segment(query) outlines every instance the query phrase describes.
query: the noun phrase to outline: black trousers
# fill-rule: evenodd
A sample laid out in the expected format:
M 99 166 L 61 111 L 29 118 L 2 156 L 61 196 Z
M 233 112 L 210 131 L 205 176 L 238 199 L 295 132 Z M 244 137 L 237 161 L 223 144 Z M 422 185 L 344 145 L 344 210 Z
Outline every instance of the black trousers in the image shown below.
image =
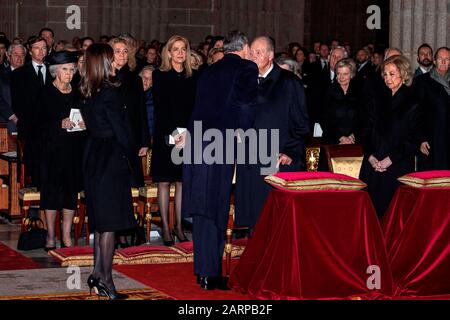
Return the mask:
M 203 216 L 193 216 L 193 232 L 194 254 L 194 271 L 196 275 L 213 277 L 222 275 L 222 264 L 225 241 L 225 231 L 218 228 L 214 220 L 209 219 Z

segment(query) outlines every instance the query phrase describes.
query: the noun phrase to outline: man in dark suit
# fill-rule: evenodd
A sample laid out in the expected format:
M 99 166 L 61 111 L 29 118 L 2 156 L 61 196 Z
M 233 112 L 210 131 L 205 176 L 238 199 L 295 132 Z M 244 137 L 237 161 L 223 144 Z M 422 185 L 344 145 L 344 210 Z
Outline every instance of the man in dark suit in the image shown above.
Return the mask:
M 415 71 L 414 77 L 416 78 L 417 77 L 424 74 L 429 73 L 433 66 L 433 50 L 430 45 L 429 45 L 425 43 L 418 48 L 417 57 L 417 61 L 419 65 Z
M 233 173 L 235 167 L 233 159 L 219 163 L 208 164 L 203 157 L 204 150 L 209 144 L 202 142 L 190 149 L 194 151 L 193 157 L 196 161 L 191 164 L 185 164 L 183 168 L 183 190 L 182 211 L 183 217 L 193 217 L 194 265 L 194 271 L 197 275 L 202 288 L 207 289 L 223 288 L 222 269 L 222 259 L 224 250 L 225 236 L 229 212 Z M 205 70 L 198 81 L 196 102 L 188 128 L 189 133 L 192 137 L 191 141 L 202 139 L 204 131 L 210 129 L 218 130 L 224 138 L 227 129 L 235 130 L 239 128 L 246 130 L 253 124 L 255 102 L 256 104 L 258 70 L 256 64 L 248 60 L 250 52 L 247 37 L 239 31 L 234 31 L 229 33 L 224 42 L 225 57 Z M 187 138 L 185 155 L 190 144 Z M 203 130 L 198 128 L 200 120 Z
M 340 60 L 347 58 L 348 54 L 344 48 L 339 46 L 332 50 L 326 68 L 322 67 L 324 62 L 322 61 L 317 61 L 312 67 L 312 72 L 309 90 L 311 105 L 308 106 L 308 112 L 310 119 L 310 128 L 312 129 L 316 122 L 320 124 L 325 106 L 326 101 L 324 92 L 327 92 L 330 86 L 336 80 L 335 66 Z
M 18 135 L 19 140 L 23 146 L 23 159 L 26 171 L 25 177 L 30 176 L 32 179 L 32 184 L 37 184 L 39 169 L 37 159 L 34 159 L 33 155 L 39 146 L 35 140 L 37 123 L 33 122 L 36 103 L 40 90 L 47 82 L 51 82 L 51 76 L 47 67 L 44 63 L 44 59 L 47 55 L 47 44 L 44 38 L 36 37 L 32 37 L 29 41 L 31 60 L 22 67 L 13 71 L 11 77 L 11 94 L 12 108 L 18 119 L 17 123 Z
M 22 45 L 18 44 L 12 44 L 8 49 L 7 56 L 9 61 L 9 65 L 7 68 L 0 72 L 0 122 L 8 123 L 8 129 L 9 133 L 17 131 L 16 125 L 17 121 L 17 116 L 13 113 L 11 105 L 11 90 L 10 88 L 12 71 L 19 68 L 23 66 L 25 61 L 26 49 Z
M 414 91 L 417 96 L 422 120 L 420 138 L 420 152 L 418 160 L 419 171 L 438 170 L 450 170 L 450 70 L 450 50 L 446 46 L 437 50 L 434 62 L 434 66 L 431 71 L 415 78 L 414 83 Z
M 260 155 L 260 149 L 263 144 L 267 145 L 268 154 L 277 156 L 280 171 L 299 171 L 304 170 L 304 155 L 305 139 L 309 132 L 308 119 L 304 89 L 300 79 L 290 72 L 282 69 L 277 65 L 273 63 L 274 55 L 274 45 L 269 37 L 259 37 L 254 40 L 251 46 L 252 60 L 258 65 L 259 73 L 258 100 L 254 127 L 258 133 L 266 129 L 268 138 L 265 142 L 263 136 L 258 134 L 257 148 Z M 268 166 L 259 159 L 257 164 L 246 163 L 237 167 L 236 195 L 236 225 L 254 227 L 269 193 L 272 189 L 264 180 L 265 175 L 270 174 L 260 169 Z M 278 145 L 278 150 L 271 150 Z
M 357 67 L 357 72 L 354 81 L 356 83 L 357 89 L 360 92 L 364 86 L 364 84 L 366 81 L 374 72 L 373 66 L 372 66 L 369 53 L 366 49 L 362 48 L 362 49 L 358 50 L 356 57 Z

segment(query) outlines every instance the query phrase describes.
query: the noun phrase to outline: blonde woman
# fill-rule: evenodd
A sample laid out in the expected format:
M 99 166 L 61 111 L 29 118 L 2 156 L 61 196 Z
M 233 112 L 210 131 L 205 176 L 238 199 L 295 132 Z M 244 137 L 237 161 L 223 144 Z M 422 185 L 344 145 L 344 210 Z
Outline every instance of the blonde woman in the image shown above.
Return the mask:
M 374 98 L 372 103 L 367 108 L 369 113 L 365 117 L 366 122 L 363 126 L 361 140 L 364 150 L 364 158 L 360 178 L 368 185 L 367 189 L 372 199 L 379 218 L 383 216 L 398 185 L 397 178 L 403 175 L 414 171 L 414 157 L 419 144 L 418 132 L 419 134 L 418 106 L 410 87 L 413 77 L 411 65 L 407 57 L 396 55 L 387 59 L 381 67 L 384 81 L 386 86 L 386 94 L 381 94 Z
M 169 136 L 178 128 L 186 128 L 194 105 L 196 86 L 196 76 L 191 67 L 190 60 L 191 52 L 188 40 L 181 36 L 175 35 L 169 39 L 162 52 L 162 64 L 159 70 L 153 71 L 153 92 L 155 125 L 151 172 L 153 182 L 158 183 L 158 199 L 163 225 L 162 229 L 163 243 L 167 246 L 173 245 L 174 241 L 168 227 L 169 190 L 171 182 L 176 184 L 175 206 L 176 210 L 176 227 L 172 234 L 181 241 L 188 241 L 182 230 L 181 221 L 182 175 L 182 166 L 173 164 L 171 157 L 173 145 L 169 145 Z

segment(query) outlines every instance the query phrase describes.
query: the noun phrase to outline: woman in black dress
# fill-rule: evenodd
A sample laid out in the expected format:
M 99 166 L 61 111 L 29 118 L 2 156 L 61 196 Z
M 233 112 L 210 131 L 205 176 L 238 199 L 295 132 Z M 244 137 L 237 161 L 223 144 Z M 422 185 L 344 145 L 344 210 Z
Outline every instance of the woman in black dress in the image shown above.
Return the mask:
M 410 63 L 404 56 L 396 55 L 386 60 L 382 67 L 384 81 L 390 94 L 381 94 L 374 96 L 367 108 L 367 118 L 363 126 L 361 139 L 364 151 L 364 160 L 359 178 L 368 184 L 367 190 L 371 197 L 380 220 L 388 207 L 391 199 L 395 192 L 398 185 L 397 178 L 401 176 L 414 171 L 414 157 L 418 147 L 419 122 L 418 115 L 418 105 L 414 98 L 410 87 L 413 76 Z
M 95 288 L 98 293 L 113 299 L 125 298 L 125 295 L 117 293 L 112 278 L 112 266 L 115 244 L 115 232 L 135 227 L 131 193 L 131 174 L 128 158 L 134 154 L 130 144 L 131 129 L 126 119 L 126 111 L 122 106 L 117 83 L 112 83 L 114 53 L 111 47 L 105 44 L 94 44 L 87 49 L 85 56 L 85 63 L 80 88 L 82 99 L 82 113 L 88 132 L 88 136 L 83 163 L 85 192 L 90 229 L 94 231 L 94 271 L 87 281 L 90 288 Z
M 83 149 L 84 133 L 79 131 L 71 132 L 71 130 L 76 124 L 71 122 L 69 116 L 72 108 L 76 110 L 78 103 L 76 89 L 72 87 L 71 82 L 76 70 L 77 55 L 66 51 L 52 53 L 47 59 L 51 75 L 55 78 L 53 82 L 49 82 L 41 91 L 36 114 L 36 120 L 40 125 L 41 150 L 40 163 L 40 191 L 41 195 L 40 202 L 41 209 L 45 211 L 48 232 L 47 237 L 46 251 L 56 249 L 55 232 L 55 226 L 57 211 L 62 211 L 63 217 L 61 247 L 72 247 L 71 230 L 74 211 L 77 206 L 77 193 L 82 190 L 81 162 Z M 83 128 L 83 122 L 77 124 Z
M 186 128 L 194 105 L 196 89 L 196 77 L 192 70 L 189 60 L 190 54 L 190 48 L 188 40 L 180 36 L 172 36 L 162 51 L 162 68 L 153 72 L 153 88 L 154 108 L 155 128 L 151 167 L 151 175 L 154 182 L 158 183 L 158 201 L 163 224 L 163 243 L 170 247 L 174 242 L 168 228 L 168 216 L 170 183 L 176 182 L 175 208 L 176 212 L 176 228 L 173 233 L 180 241 L 188 241 L 182 230 L 181 221 L 182 177 L 182 166 L 173 164 L 171 157 L 171 153 L 174 146 L 169 144 L 169 137 L 178 128 Z

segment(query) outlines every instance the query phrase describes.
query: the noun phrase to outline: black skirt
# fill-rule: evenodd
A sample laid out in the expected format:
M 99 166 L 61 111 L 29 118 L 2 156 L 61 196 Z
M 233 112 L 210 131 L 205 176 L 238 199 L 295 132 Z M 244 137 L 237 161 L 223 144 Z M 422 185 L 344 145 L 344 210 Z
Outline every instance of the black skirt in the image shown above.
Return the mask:
M 105 232 L 109 232 L 130 229 L 136 226 L 133 211 L 131 189 L 131 178 L 129 162 L 124 154 L 115 138 L 91 138 L 88 141 L 86 147 L 83 166 L 84 170 L 85 192 L 90 231 Z

